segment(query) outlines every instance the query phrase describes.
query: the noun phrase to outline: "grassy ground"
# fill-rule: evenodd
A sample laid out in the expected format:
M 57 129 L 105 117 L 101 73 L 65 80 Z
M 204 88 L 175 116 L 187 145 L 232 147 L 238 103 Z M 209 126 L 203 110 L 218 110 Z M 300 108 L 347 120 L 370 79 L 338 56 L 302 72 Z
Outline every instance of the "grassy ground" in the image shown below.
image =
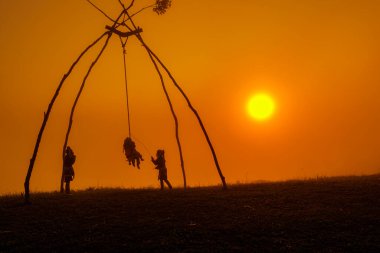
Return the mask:
M 185 192 L 177 189 L 172 191 L 107 189 L 75 192 L 71 195 L 62 195 L 58 193 L 44 193 L 32 195 L 32 205 L 23 205 L 20 196 L 0 197 L 0 252 L 275 252 L 380 252 L 380 175 L 371 176 L 321 179 L 313 180 L 231 186 L 227 192 L 215 187 L 190 189 Z

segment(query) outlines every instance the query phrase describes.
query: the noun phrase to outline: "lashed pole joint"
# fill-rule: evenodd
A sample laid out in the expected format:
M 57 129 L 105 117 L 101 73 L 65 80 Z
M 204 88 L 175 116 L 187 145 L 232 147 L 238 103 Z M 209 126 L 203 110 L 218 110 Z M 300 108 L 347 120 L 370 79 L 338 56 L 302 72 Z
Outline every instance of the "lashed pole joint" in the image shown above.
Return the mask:
M 105 28 L 110 31 L 116 34 L 121 37 L 127 37 L 139 34 L 139 33 L 143 32 L 143 31 L 139 26 L 136 30 L 128 32 L 123 32 L 118 30 L 114 27 L 108 26 L 108 24 Z

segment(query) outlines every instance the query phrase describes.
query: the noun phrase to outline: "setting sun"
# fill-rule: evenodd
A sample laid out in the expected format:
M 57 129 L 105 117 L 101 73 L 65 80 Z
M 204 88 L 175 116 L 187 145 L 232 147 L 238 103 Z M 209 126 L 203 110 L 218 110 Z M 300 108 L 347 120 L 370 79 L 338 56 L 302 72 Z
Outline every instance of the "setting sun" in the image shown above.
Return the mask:
M 247 104 L 247 111 L 250 116 L 254 119 L 258 121 L 263 121 L 270 118 L 273 114 L 275 109 L 275 103 L 272 97 L 264 93 L 257 93 L 250 98 Z

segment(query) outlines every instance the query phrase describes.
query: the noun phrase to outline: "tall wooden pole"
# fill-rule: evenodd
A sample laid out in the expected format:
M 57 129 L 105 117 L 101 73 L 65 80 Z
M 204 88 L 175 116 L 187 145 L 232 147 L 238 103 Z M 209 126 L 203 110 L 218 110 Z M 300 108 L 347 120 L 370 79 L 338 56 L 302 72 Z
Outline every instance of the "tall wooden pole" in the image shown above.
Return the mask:
M 148 53 L 151 60 L 158 74 L 161 81 L 162 86 L 169 105 L 175 124 L 175 132 L 177 144 L 179 150 L 181 167 L 183 176 L 184 185 L 184 189 L 188 188 L 187 187 L 185 170 L 183 157 L 181 143 L 179 138 L 178 121 L 176 114 L 173 107 L 172 103 L 165 85 L 163 77 L 159 68 L 151 53 Z
M 107 46 L 112 34 L 111 32 L 108 32 L 108 36 L 101 50 L 94 61 L 93 61 L 88 70 L 83 80 L 71 110 L 68 127 L 65 138 L 65 141 L 63 146 L 63 150 L 62 154 L 63 162 L 64 163 L 65 152 L 67 147 L 68 141 L 72 126 L 75 110 L 79 99 L 85 86 L 87 80 L 93 68 L 98 61 Z M 64 172 L 64 168 L 62 168 L 62 173 L 60 183 L 60 189 L 61 193 L 63 192 Z
M 190 100 L 183 90 L 178 84 L 170 72 L 167 68 L 154 52 L 146 45 L 141 36 L 141 35 L 136 36 L 138 37 L 141 42 L 148 52 L 150 54 L 156 59 L 167 73 L 177 89 L 178 89 L 185 99 L 189 107 L 196 117 L 200 126 L 205 137 L 212 154 L 214 161 L 216 167 L 221 180 L 222 181 L 223 189 L 227 189 L 227 185 L 225 179 L 225 178 L 220 168 L 219 162 L 218 161 L 217 156 L 211 141 L 202 121 L 196 109 L 192 105 Z
M 105 32 L 85 49 L 74 62 L 71 66 L 66 74 L 62 78 L 49 104 L 46 112 L 44 112 L 44 118 L 38 134 L 33 153 L 32 157 L 30 161 L 25 180 L 24 185 L 25 192 L 24 194 L 25 202 L 29 204 L 30 197 L 30 193 L 29 189 L 30 181 L 34 166 L 35 161 L 37 157 L 38 152 L 40 143 L 47 123 L 52 109 L 55 102 L 65 81 L 69 76 L 77 64 L 86 53 L 90 49 L 100 41 L 108 32 Z

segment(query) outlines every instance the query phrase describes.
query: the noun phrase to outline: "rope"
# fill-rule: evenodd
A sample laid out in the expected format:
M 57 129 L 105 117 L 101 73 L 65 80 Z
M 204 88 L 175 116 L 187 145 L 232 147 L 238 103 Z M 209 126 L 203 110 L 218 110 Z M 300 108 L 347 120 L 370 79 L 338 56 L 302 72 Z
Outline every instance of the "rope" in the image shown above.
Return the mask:
M 123 40 L 121 36 L 119 36 L 120 41 L 123 51 L 124 74 L 125 81 L 126 97 L 126 101 L 128 116 L 128 125 L 129 137 L 132 138 L 131 130 L 130 113 L 129 101 L 128 86 L 127 76 L 126 61 L 126 44 L 128 40 L 128 36 L 125 41 L 124 43 Z M 133 135 L 133 139 L 140 143 L 151 157 L 152 155 L 153 157 L 152 153 L 148 147 L 141 141 L 134 136 Z M 127 15 L 128 14 L 124 13 L 123 22 L 120 23 L 120 25 L 122 25 L 126 26 L 126 21 Z
M 147 153 L 151 156 L 153 156 L 153 154 L 147 146 L 141 141 L 134 136 L 133 135 L 133 140 L 134 140 L 141 144 L 145 150 L 146 152 L 147 150 Z
M 126 64 L 126 51 L 125 47 L 128 40 L 128 36 L 125 42 L 124 43 L 121 37 L 120 38 L 119 36 L 123 51 L 124 75 L 125 82 L 126 96 L 126 101 L 128 117 L 128 136 L 131 137 L 131 131 L 130 114 L 129 100 L 128 89 L 127 73 Z

